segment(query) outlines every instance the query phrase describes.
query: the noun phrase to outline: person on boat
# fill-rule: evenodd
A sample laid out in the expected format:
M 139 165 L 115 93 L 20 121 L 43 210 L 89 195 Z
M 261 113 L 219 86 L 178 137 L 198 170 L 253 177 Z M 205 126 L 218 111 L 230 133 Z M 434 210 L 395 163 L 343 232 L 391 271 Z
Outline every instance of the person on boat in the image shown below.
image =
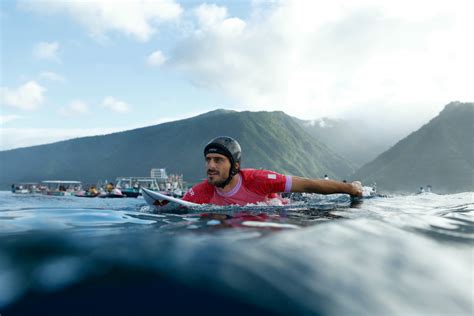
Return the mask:
M 279 193 L 288 192 L 301 192 L 327 194 L 343 193 L 361 197 L 363 190 L 360 182 L 344 183 L 332 180 L 312 179 L 280 174 L 269 170 L 241 169 L 241 147 L 235 139 L 225 136 L 220 136 L 212 140 L 205 146 L 204 151 L 207 179 L 195 185 L 184 195 L 183 200 L 200 204 L 233 205 L 244 205 L 252 203 L 269 202 L 275 198 L 280 198 Z
M 88 192 L 90 196 L 91 195 L 95 196 L 99 194 L 99 193 L 95 185 L 93 185 L 89 188 Z
M 119 188 L 115 187 L 116 188 L 113 188 L 111 192 L 110 193 L 110 194 L 118 196 L 122 196 L 123 194 L 121 190 Z
M 109 182 L 106 186 L 106 192 L 111 193 L 113 190 L 115 186 L 114 185 L 112 182 Z

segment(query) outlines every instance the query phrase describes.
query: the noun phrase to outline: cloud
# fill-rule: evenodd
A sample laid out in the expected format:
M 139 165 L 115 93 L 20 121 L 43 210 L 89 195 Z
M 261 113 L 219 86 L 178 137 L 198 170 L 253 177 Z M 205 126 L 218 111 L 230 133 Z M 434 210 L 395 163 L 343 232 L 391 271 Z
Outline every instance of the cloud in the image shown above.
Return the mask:
M 87 29 L 90 35 L 99 39 L 105 37 L 106 33 L 112 31 L 119 32 L 126 35 L 131 36 L 140 41 L 148 41 L 153 34 L 157 32 L 159 23 L 177 20 L 181 15 L 183 11 L 180 5 L 173 0 L 164 0 L 156 1 L 152 0 L 130 1 L 100 0 L 93 1 L 71 0 L 55 0 L 33 1 L 21 0 L 20 7 L 24 9 L 42 14 L 50 14 L 67 15 L 71 17 L 78 23 Z
M 18 115 L 0 115 L 0 124 L 5 124 L 7 123 L 18 119 L 22 117 Z
M 365 118 L 369 120 L 386 120 L 395 125 L 416 125 L 436 115 L 443 105 L 453 100 L 474 100 L 470 77 L 474 70 L 474 42 L 469 40 L 474 23 L 469 14 L 473 6 L 469 1 L 458 0 L 450 3 L 426 1 L 380 1 L 376 0 L 354 1 L 300 1 L 255 2 L 249 18 L 244 21 L 230 16 L 225 6 L 201 5 L 194 10 L 195 21 L 194 32 L 188 32 L 187 37 L 178 43 L 166 64 L 184 73 L 195 86 L 225 93 L 240 104 L 240 109 L 259 110 L 279 110 L 303 118 L 315 118 L 324 116 Z
M 151 118 L 146 122 L 134 123 L 130 125 L 117 128 L 112 127 L 108 128 L 31 128 L 27 127 L 15 128 L 4 128 L 0 127 L 0 150 L 8 150 L 16 148 L 26 147 L 46 144 L 59 141 L 82 137 L 90 136 L 105 135 L 140 128 L 147 126 L 189 118 L 203 113 L 196 110 L 189 113 L 175 116 L 155 118 Z
M 18 108 L 19 109 L 29 111 L 37 109 L 44 101 L 44 93 L 46 89 L 34 81 L 30 81 L 26 83 L 15 89 L 11 89 L 6 87 L 0 87 L 0 104 Z
M 210 108 L 203 111 L 202 109 L 198 110 L 192 110 L 182 114 L 166 116 L 161 116 L 156 118 L 152 118 L 143 124 L 141 125 L 144 126 L 156 125 L 160 124 L 182 120 L 190 118 L 215 110 L 214 108 Z
M 154 52 L 147 58 L 147 63 L 151 66 L 160 66 L 166 62 L 166 58 L 160 50 L 158 50 Z
M 103 135 L 125 130 L 125 128 L 120 129 L 114 128 L 86 128 L 82 129 L 46 128 L 0 128 L 0 150 L 7 150 L 11 149 L 45 144 L 69 139 L 88 136 Z
M 89 112 L 89 106 L 84 102 L 80 100 L 75 100 L 70 102 L 67 106 L 61 107 L 58 111 L 59 114 L 66 117 L 70 117 L 85 114 Z
M 45 72 L 43 72 L 39 74 L 40 79 L 44 79 L 49 81 L 56 82 L 64 83 L 66 81 L 64 77 L 56 73 L 47 71 Z
M 226 37 L 236 35 L 241 35 L 246 26 L 245 21 L 235 17 L 228 17 L 228 12 L 226 7 L 218 6 L 214 4 L 203 4 L 193 10 L 198 23 L 198 27 L 195 34 L 197 37 L 209 35 L 205 33 L 213 34 L 217 36 Z
M 59 45 L 57 42 L 41 42 L 37 44 L 36 44 L 33 50 L 33 56 L 38 59 L 44 60 L 55 61 L 59 61 L 58 53 Z
M 128 104 L 122 101 L 118 100 L 111 96 L 107 96 L 102 102 L 102 106 L 107 109 L 120 113 L 125 113 L 129 111 L 129 107 Z
M 337 120 L 333 120 L 326 118 L 318 118 L 320 119 L 308 120 L 306 121 L 305 125 L 310 126 L 314 126 L 318 125 L 321 128 L 332 128 Z
M 58 109 L 58 113 L 62 116 L 67 117 L 73 117 L 86 114 L 90 112 L 90 106 L 85 102 L 81 100 L 73 100 L 66 106 L 62 107 Z M 126 113 L 130 110 L 128 104 L 122 101 L 118 100 L 111 96 L 106 96 L 101 104 L 102 107 L 110 111 L 121 113 Z
M 208 5 L 210 4 L 203 4 L 195 9 L 195 14 L 201 27 L 208 28 L 221 23 L 228 15 L 226 7 L 218 6 L 214 4 Z

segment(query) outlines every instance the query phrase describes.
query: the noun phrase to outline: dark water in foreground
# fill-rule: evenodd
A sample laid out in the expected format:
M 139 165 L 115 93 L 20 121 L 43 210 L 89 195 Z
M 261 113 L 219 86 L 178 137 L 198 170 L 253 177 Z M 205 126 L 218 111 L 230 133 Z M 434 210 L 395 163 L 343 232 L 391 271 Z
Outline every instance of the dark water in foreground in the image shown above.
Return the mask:
M 370 199 L 352 207 L 342 199 L 316 197 L 306 204 L 280 212 L 261 215 L 256 207 L 245 216 L 233 216 L 231 209 L 221 210 L 205 209 L 206 216 L 152 214 L 142 199 L 89 199 L 73 197 L 23 196 L 0 191 L 0 315 L 165 315 L 169 314 L 240 315 L 246 314 L 265 315 L 474 315 L 473 265 L 474 261 L 474 204 L 473 193 L 446 195 L 429 194 Z

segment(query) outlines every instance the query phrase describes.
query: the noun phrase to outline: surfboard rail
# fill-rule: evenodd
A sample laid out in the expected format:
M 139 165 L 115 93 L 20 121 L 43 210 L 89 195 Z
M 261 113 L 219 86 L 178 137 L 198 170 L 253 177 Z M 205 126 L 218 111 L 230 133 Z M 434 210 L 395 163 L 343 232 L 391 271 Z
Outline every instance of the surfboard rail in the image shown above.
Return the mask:
M 143 196 L 145 200 L 150 206 L 154 206 L 157 210 L 161 210 L 166 211 L 170 209 L 183 208 L 188 208 L 197 207 L 201 205 L 190 202 L 177 198 L 155 191 L 150 190 L 145 188 L 141 188 Z

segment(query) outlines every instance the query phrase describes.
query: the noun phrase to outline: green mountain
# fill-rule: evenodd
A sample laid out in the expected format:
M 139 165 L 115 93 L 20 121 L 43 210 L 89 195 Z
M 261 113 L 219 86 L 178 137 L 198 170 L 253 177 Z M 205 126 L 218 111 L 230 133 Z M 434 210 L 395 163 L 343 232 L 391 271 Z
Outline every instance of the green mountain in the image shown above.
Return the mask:
M 469 191 L 474 191 L 474 103 L 466 103 L 454 102 L 447 105 L 441 113 L 427 124 L 398 143 L 390 149 L 379 156 L 373 161 L 365 165 L 352 176 L 368 184 L 375 182 L 380 190 L 392 192 L 414 192 L 423 186 L 431 185 L 435 193 L 451 193 Z
M 56 179 L 67 180 L 79 180 L 85 183 L 95 183 L 100 179 L 112 180 L 120 176 L 148 176 L 151 168 L 166 168 L 169 173 L 183 174 L 185 180 L 193 184 L 204 177 L 203 147 L 215 136 L 226 135 L 236 138 L 241 144 L 243 152 L 242 167 L 264 168 L 287 174 L 315 177 L 321 177 L 325 174 L 335 178 L 345 178 L 356 170 L 351 164 L 330 150 L 307 133 L 289 116 L 281 112 L 238 112 L 219 110 L 187 119 L 108 135 L 79 138 L 50 144 L 17 149 L 0 152 L 0 187 L 6 189 L 13 183 Z

